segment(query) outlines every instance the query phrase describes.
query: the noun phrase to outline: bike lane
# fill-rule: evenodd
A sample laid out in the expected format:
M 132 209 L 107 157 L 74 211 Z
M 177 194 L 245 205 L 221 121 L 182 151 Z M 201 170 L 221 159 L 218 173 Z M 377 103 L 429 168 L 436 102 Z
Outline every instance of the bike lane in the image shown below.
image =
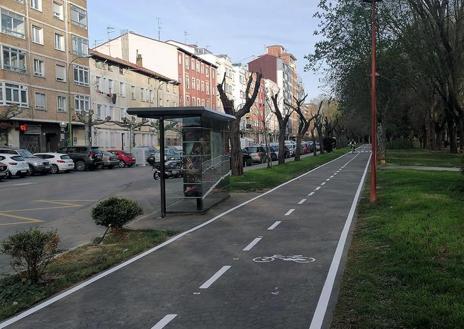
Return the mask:
M 361 153 L 347 155 L 237 209 L 197 231 L 187 234 L 180 239 L 99 280 L 12 324 L 11 328 L 290 328 L 308 328 L 315 308 L 342 229 L 364 170 L 369 154 Z M 273 262 L 259 263 L 252 260 L 257 257 L 269 257 L 273 255 L 315 257 L 315 262 L 299 263 L 288 257 L 283 259 L 276 256 Z

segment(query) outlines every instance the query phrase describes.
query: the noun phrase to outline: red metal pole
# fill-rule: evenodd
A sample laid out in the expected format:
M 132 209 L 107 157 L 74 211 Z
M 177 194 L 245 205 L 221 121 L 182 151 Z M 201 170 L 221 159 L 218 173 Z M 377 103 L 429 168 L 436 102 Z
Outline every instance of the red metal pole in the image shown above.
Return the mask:
M 377 29 L 376 22 L 376 0 L 372 0 L 371 18 L 372 32 L 372 56 L 371 79 L 371 140 L 372 154 L 371 161 L 370 198 L 370 202 L 377 202 L 377 111 L 376 88 L 376 33 Z

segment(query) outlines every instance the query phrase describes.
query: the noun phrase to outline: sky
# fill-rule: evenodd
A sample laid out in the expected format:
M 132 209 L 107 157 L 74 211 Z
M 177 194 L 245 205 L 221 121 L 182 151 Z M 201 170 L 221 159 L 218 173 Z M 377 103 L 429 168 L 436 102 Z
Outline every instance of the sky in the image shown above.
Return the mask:
M 321 81 L 322 77 L 312 71 L 304 72 L 305 61 L 304 56 L 312 51 L 318 39 L 314 34 L 318 21 L 313 16 L 317 9 L 318 0 L 230 0 L 226 1 L 216 0 L 117 0 L 109 1 L 99 0 L 88 0 L 89 26 L 89 42 L 91 47 L 118 35 L 127 30 L 158 39 L 158 18 L 161 26 L 161 40 L 173 39 L 182 42 L 193 43 L 206 48 L 216 54 L 228 54 L 234 63 L 240 62 L 246 63 L 265 52 L 265 46 L 273 44 L 281 44 L 297 58 L 297 69 L 310 99 L 319 96 L 325 89 Z

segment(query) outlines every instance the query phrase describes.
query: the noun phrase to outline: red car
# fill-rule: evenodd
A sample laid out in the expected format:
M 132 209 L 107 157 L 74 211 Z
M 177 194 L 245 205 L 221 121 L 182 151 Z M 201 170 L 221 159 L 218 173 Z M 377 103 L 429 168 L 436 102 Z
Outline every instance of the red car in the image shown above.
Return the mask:
M 132 154 L 124 152 L 125 151 L 119 150 L 108 150 L 108 152 L 112 153 L 118 158 L 119 162 L 119 168 L 130 167 L 134 165 L 135 165 L 136 161 L 135 157 Z

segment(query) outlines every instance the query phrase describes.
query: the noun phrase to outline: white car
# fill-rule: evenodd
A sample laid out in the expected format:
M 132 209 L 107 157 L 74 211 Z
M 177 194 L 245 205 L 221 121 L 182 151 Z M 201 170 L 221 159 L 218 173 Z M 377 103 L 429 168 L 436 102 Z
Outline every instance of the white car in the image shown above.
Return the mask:
M 21 177 L 25 177 L 30 174 L 30 170 L 29 165 L 25 160 L 25 159 L 18 155 L 14 154 L 0 154 L 0 161 L 5 164 L 7 165 L 8 175 L 10 177 L 16 176 Z
M 68 154 L 48 152 L 49 153 L 35 153 L 34 156 L 38 157 L 47 161 L 51 163 L 51 173 L 54 174 L 62 172 L 69 172 L 74 170 L 75 165 L 73 161 Z

